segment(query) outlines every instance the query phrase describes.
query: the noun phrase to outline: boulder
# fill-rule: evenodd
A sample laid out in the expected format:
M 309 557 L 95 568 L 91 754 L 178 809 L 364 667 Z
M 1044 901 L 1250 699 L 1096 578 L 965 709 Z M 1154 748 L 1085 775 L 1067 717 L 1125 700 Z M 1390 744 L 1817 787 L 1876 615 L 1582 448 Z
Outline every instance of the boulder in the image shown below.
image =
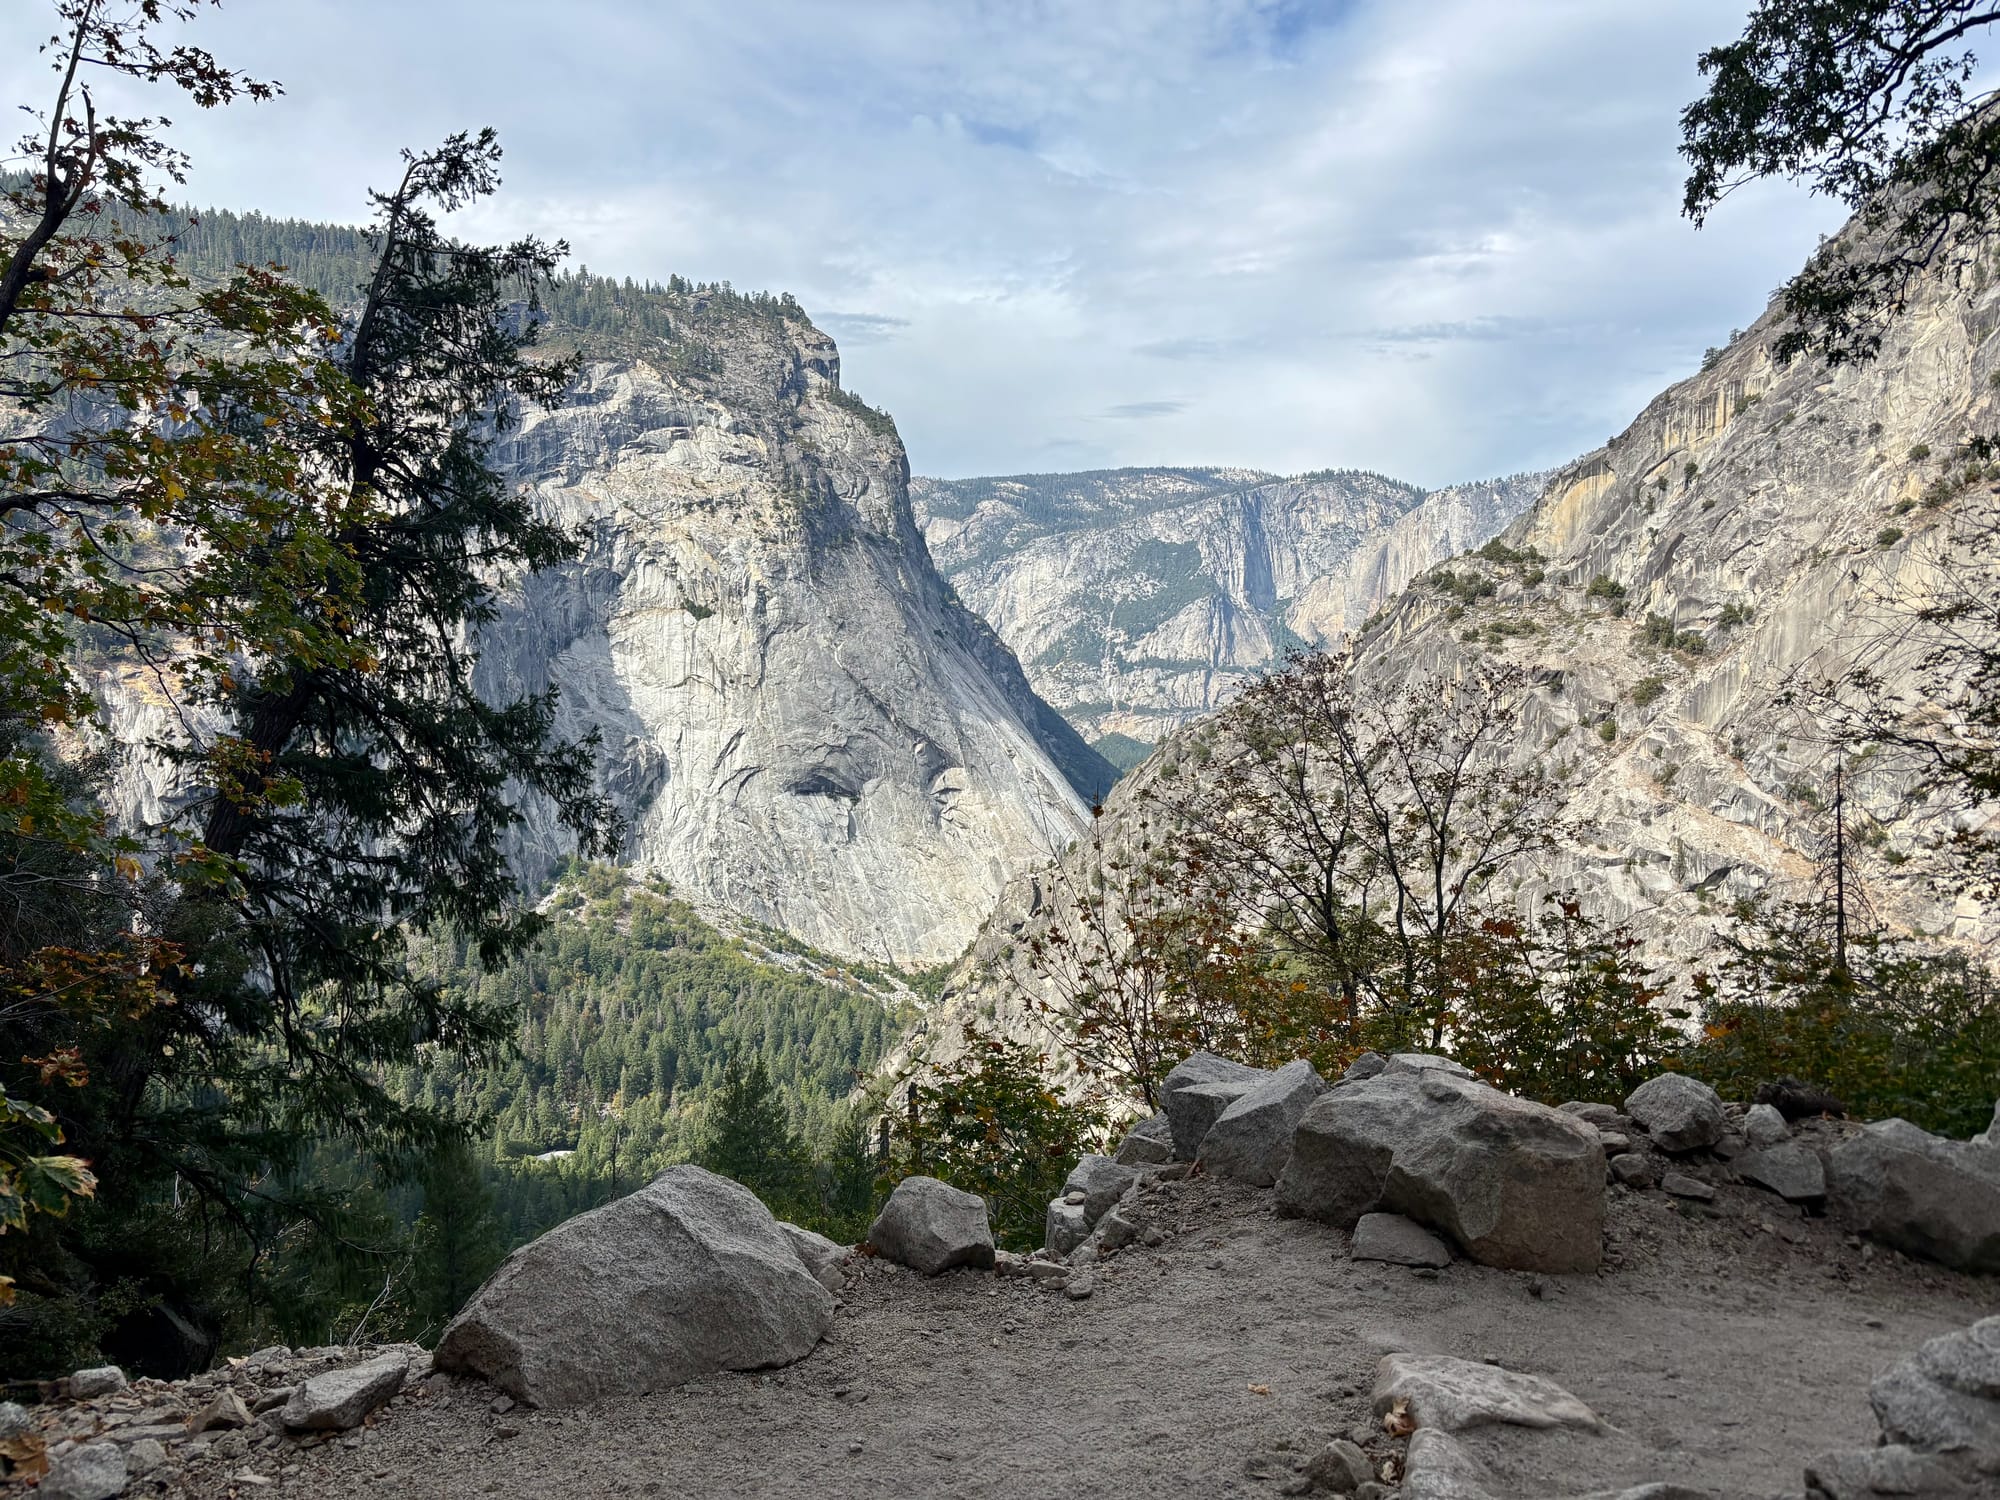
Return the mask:
M 1410 1052 L 1393 1054 L 1386 1061 L 1380 1073 L 1387 1075 L 1439 1072 L 1470 1079 L 1474 1076 L 1469 1069 L 1449 1058 L 1438 1054 Z
M 1362 1081 L 1379 1075 L 1387 1066 L 1387 1059 L 1373 1051 L 1364 1051 L 1351 1062 L 1335 1085 Z
M 1470 1259 L 1504 1268 L 1560 1272 L 1592 1270 L 1600 1260 L 1606 1165 L 1595 1129 L 1577 1118 L 1440 1069 L 1393 1072 L 1330 1091 L 1314 1101 L 1300 1121 L 1292 1155 L 1278 1184 L 1280 1208 L 1349 1229 L 1368 1211 L 1398 1212 L 1444 1233 Z
M 1342 1438 L 1329 1442 L 1308 1464 L 1305 1475 L 1318 1487 L 1336 1494 L 1354 1494 L 1361 1486 L 1374 1480 L 1376 1476 L 1375 1468 L 1364 1451 L 1350 1440 Z
M 1783 1114 L 1771 1104 L 1753 1104 L 1743 1117 L 1742 1126 L 1752 1148 L 1760 1150 L 1784 1144 L 1791 1139 L 1790 1127 Z
M 1066 1256 L 1087 1239 L 1092 1227 L 1086 1216 L 1084 1203 L 1069 1203 L 1065 1197 L 1059 1197 L 1049 1202 L 1045 1222 L 1044 1245 L 1050 1250 L 1061 1256 Z
M 1993 1119 L 1986 1130 L 1972 1138 L 1971 1145 L 2000 1150 L 2000 1102 L 1996 1102 Z
M 1129 1131 L 1115 1151 L 1114 1160 L 1120 1164 L 1131 1166 L 1164 1164 L 1174 1159 L 1171 1122 L 1163 1111 L 1139 1122 Z
M 782 1366 L 808 1354 L 832 1323 L 834 1299 L 811 1275 L 772 1215 L 750 1190 L 695 1166 L 675 1166 L 638 1192 L 557 1227 L 510 1255 L 444 1333 L 435 1354 L 438 1369 L 484 1376 L 516 1399 L 538 1407 L 575 1405 L 603 1397 L 666 1389 L 701 1373 Z
M 1683 1075 L 1665 1072 L 1640 1085 L 1625 1101 L 1625 1113 L 1646 1130 L 1656 1146 L 1669 1153 L 1683 1153 L 1711 1146 L 1724 1135 L 1728 1123 L 1719 1098 L 1711 1086 Z
M 1185 1161 L 1195 1161 L 1204 1137 L 1226 1108 L 1270 1076 L 1267 1072 L 1240 1064 L 1205 1051 L 1197 1051 L 1170 1072 L 1162 1088 L 1162 1102 L 1169 1121 L 1175 1159 Z
M 1791 1202 L 1816 1203 L 1824 1200 L 1827 1191 L 1823 1165 L 1816 1154 L 1801 1144 L 1787 1141 L 1781 1144 L 1751 1151 L 1734 1159 L 1730 1167 L 1744 1179 L 1768 1190 Z
M 116 1366 L 103 1366 L 78 1370 L 69 1377 L 67 1384 L 68 1395 L 74 1400 L 87 1400 L 109 1395 L 125 1390 L 129 1382 L 124 1370 Z
M 1545 1379 L 1481 1362 L 1440 1355 L 1392 1353 L 1381 1360 L 1373 1393 L 1374 1411 L 1382 1416 L 1400 1401 L 1415 1426 L 1457 1432 L 1484 1425 L 1507 1425 L 1544 1429 L 1565 1426 L 1597 1430 L 1603 1425 L 1594 1412 L 1566 1390 Z
M 1081 1192 L 1086 1228 L 1091 1227 L 1122 1198 L 1138 1179 L 1137 1169 L 1101 1155 L 1089 1154 L 1083 1157 L 1065 1180 L 1063 1194 L 1067 1199 Z
M 1883 1441 L 1935 1453 L 1967 1452 L 1989 1457 L 2000 1466 L 2000 1404 L 1954 1387 L 1929 1375 L 1918 1358 L 1904 1359 L 1870 1383 L 1869 1398 L 1880 1426 Z
M 1451 1262 L 1451 1251 L 1435 1234 L 1402 1215 L 1383 1213 L 1363 1214 L 1356 1225 L 1350 1241 L 1350 1259 L 1376 1261 L 1416 1267 L 1447 1267 Z
M 1308 1060 L 1300 1059 L 1284 1065 L 1226 1107 L 1200 1143 L 1199 1159 L 1203 1170 L 1215 1176 L 1265 1187 L 1274 1185 L 1291 1153 L 1293 1136 L 1307 1107 L 1329 1087 Z
M 1807 1465 L 1805 1475 L 1809 1500 L 1883 1500 L 1887 1497 L 1904 1497 L 1908 1500 L 1972 1500 L 1989 1493 L 1966 1467 L 1936 1455 L 1922 1453 L 1899 1444 L 1870 1449 L 1825 1455 Z
M 32 1494 L 39 1500 L 110 1500 L 124 1491 L 128 1481 L 128 1466 L 125 1451 L 114 1442 L 90 1442 L 77 1447 L 55 1460 Z
M 2000 1401 L 2000 1316 L 1985 1318 L 1971 1327 L 1931 1339 L 1922 1346 L 1917 1357 L 1918 1368 L 1930 1379 L 1963 1393 L 1993 1401 Z
M 837 1293 L 845 1287 L 846 1278 L 843 1266 L 851 1250 L 825 1236 L 786 1221 L 778 1221 L 778 1227 L 790 1243 L 808 1272 L 831 1292 Z
M 313 1377 L 297 1387 L 282 1409 L 282 1424 L 291 1431 L 344 1431 L 357 1425 L 400 1391 L 409 1369 L 408 1355 L 394 1351 L 358 1365 L 337 1368 Z M 451 1326 L 457 1329 L 464 1315 Z
M 1959 1142 L 1935 1136 L 1899 1118 L 1871 1123 L 1835 1147 L 1827 1159 L 1829 1206 L 1851 1227 L 1896 1248 L 1967 1272 L 2000 1272 L 2000 1151 L 1974 1142 Z
M 900 1181 L 871 1227 L 868 1240 L 879 1255 L 930 1276 L 956 1267 L 993 1268 L 995 1251 L 985 1200 L 928 1176 L 911 1176 Z
M 1643 1188 L 1652 1186 L 1657 1175 L 1653 1160 L 1642 1153 L 1627 1152 L 1612 1156 L 1608 1164 L 1611 1176 L 1626 1187 Z

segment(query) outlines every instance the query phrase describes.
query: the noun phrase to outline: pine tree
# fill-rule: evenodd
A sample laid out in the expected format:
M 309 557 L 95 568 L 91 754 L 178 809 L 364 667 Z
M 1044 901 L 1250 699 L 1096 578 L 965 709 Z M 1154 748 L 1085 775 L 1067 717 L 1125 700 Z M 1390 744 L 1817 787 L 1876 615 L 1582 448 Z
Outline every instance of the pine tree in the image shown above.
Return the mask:
M 461 1143 L 443 1149 L 422 1171 L 424 1207 L 414 1226 L 410 1300 L 413 1321 L 433 1336 L 465 1303 L 502 1258 L 503 1248 L 493 1195 L 471 1150 Z
M 796 1213 L 809 1201 L 811 1164 L 807 1145 L 792 1127 L 784 1100 L 771 1081 L 762 1057 L 753 1056 L 747 1065 L 734 1056 L 726 1063 L 714 1100 L 708 1135 L 698 1159 L 702 1167 L 747 1186 L 781 1217 Z

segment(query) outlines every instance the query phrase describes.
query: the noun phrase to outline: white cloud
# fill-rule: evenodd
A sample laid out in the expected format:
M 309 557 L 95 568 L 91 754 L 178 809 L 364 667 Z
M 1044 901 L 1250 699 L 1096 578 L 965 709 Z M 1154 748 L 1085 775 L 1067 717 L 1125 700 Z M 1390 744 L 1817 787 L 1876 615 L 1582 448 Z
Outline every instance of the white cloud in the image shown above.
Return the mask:
M 1740 196 L 1699 235 L 1678 218 L 1677 112 L 1698 90 L 1695 53 L 1740 31 L 1744 0 L 1435 0 L 1421 7 L 1384 0 L 1021 0 L 967 7 L 955 0 L 679 0 L 571 0 L 558 11 L 522 0 L 240 0 L 199 26 L 220 56 L 284 81 L 285 100 L 186 119 L 198 199 L 306 216 L 352 218 L 402 147 L 491 122 L 509 147 L 507 190 L 467 231 L 560 234 L 594 270 L 661 279 L 671 272 L 793 292 L 843 344 L 848 383 L 895 414 L 918 471 L 953 474 L 1137 462 L 1236 463 L 1289 471 L 1354 463 L 1433 482 L 1556 462 L 1601 441 L 1731 325 L 1747 323 L 1835 217 L 1781 189 Z M 0 77 L 16 100 L 42 88 L 18 45 L 46 25 L 17 5 L 0 22 Z

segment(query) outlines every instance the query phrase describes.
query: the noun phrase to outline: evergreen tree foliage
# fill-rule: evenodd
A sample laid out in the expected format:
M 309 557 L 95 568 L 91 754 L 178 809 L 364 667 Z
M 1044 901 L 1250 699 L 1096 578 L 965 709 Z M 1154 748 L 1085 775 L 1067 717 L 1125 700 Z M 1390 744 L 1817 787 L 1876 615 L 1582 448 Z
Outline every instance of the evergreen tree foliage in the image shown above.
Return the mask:
M 795 1130 L 760 1058 L 753 1057 L 746 1065 L 733 1058 L 727 1062 L 710 1106 L 708 1132 L 697 1159 L 705 1168 L 747 1186 L 781 1217 L 790 1217 L 805 1208 L 812 1186 L 812 1165 L 805 1139 Z

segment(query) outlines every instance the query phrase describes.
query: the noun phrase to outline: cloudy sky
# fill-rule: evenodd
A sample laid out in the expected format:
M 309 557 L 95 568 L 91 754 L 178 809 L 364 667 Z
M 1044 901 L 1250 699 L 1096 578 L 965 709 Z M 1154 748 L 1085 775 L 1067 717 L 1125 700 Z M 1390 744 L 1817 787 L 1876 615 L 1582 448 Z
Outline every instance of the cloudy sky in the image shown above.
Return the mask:
M 1150 463 L 1232 463 L 1284 472 L 1357 465 L 1432 484 L 1558 463 L 1601 442 L 1734 326 L 1748 323 L 1837 216 L 1782 186 L 1738 196 L 1700 233 L 1678 217 L 1677 111 L 1697 93 L 1696 53 L 1741 31 L 1744 0 L 713 0 L 234 0 L 197 29 L 222 60 L 283 82 L 283 100 L 177 119 L 177 139 L 196 155 L 195 200 L 352 221 L 401 148 L 492 123 L 508 148 L 507 187 L 463 232 L 560 235 L 592 270 L 645 278 L 680 274 L 793 293 L 842 344 L 846 385 L 895 415 L 917 471 L 950 476 Z M 10 0 L 0 17 L 0 79 L 10 103 L 39 98 L 48 86 L 25 44 L 47 30 L 45 0 Z

